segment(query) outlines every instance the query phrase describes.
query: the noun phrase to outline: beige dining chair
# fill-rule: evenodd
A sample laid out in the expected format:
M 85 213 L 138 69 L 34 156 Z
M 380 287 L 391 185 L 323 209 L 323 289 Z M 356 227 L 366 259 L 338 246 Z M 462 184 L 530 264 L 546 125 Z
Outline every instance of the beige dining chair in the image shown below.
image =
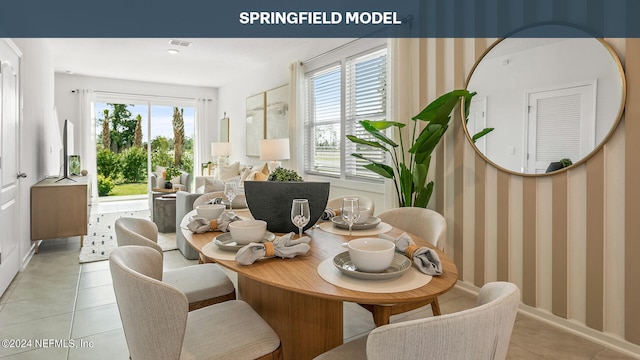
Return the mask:
M 203 307 L 234 299 L 236 298 L 235 287 L 227 275 L 215 264 L 200 264 L 164 271 L 160 280 L 178 288 L 185 293 L 189 301 L 189 310 L 194 310 Z M 163 257 L 163 250 L 157 243 L 158 232 L 157 227 L 153 222 L 145 219 L 123 217 L 116 220 L 115 229 L 118 246 L 126 246 L 133 245 L 144 246 L 155 249 Z
M 336 197 L 328 200 L 326 207 L 330 209 L 340 209 L 342 205 L 342 198 L 352 198 L 354 197 L 358 199 L 359 205 L 361 207 L 368 208 L 369 210 L 368 212 L 370 216 L 373 216 L 375 211 L 375 203 L 369 198 L 364 196 L 356 195 L 346 195 L 342 196 Z
M 271 328 L 247 303 L 237 300 L 228 301 L 189 312 L 189 301 L 181 290 L 162 281 L 162 256 L 150 247 L 142 246 L 126 246 L 115 249 L 110 255 L 109 260 L 114 290 L 131 360 L 148 360 L 165 359 L 169 360 L 190 359 L 279 359 L 282 357 L 279 337 Z
M 396 323 L 375 328 L 369 334 L 335 348 L 318 356 L 315 360 L 356 359 L 380 360 L 395 359 L 412 360 L 435 359 L 443 360 L 486 359 L 505 359 L 506 357 L 520 299 L 520 292 L 516 284 L 505 282 L 492 282 L 484 285 L 479 292 L 476 307 L 455 313 Z
M 446 221 L 442 215 L 432 210 L 423 208 L 411 207 L 402 207 L 400 208 L 394 208 L 383 212 L 377 215 L 382 221 L 427 241 L 441 250 L 444 250 L 444 246 L 446 242 Z M 379 305 L 363 304 L 359 304 L 372 313 L 374 318 L 374 323 L 378 326 L 388 324 L 390 320 L 390 316 L 399 314 L 419 308 L 430 304 L 434 316 L 441 314 L 437 297 L 433 298 L 417 302 Z

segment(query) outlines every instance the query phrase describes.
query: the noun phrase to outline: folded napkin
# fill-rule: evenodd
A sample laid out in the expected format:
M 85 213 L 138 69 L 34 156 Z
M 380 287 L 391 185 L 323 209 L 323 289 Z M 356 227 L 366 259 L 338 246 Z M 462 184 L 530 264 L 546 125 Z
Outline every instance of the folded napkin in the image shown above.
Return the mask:
M 227 232 L 229 223 L 241 219 L 235 215 L 231 215 L 225 212 L 224 212 L 216 219 L 210 220 L 205 218 L 199 217 L 195 217 L 187 224 L 187 228 L 194 233 L 202 233 L 210 231 L 214 231 Z
M 411 259 L 420 271 L 428 275 L 436 276 L 442 274 L 442 264 L 435 250 L 425 247 L 418 247 L 407 233 L 402 233 L 397 239 L 391 236 L 384 234 L 380 234 L 379 237 L 392 241 L 396 244 L 396 252 L 399 252 Z
M 334 217 L 340 215 L 341 212 L 340 209 L 336 209 L 326 208 L 321 216 L 321 220 L 325 220 L 326 221 L 330 220 Z
M 310 249 L 310 239 L 307 235 L 293 241 L 294 231 L 276 238 L 273 242 L 259 243 L 251 243 L 238 250 L 238 251 L 234 259 L 243 265 L 250 265 L 260 258 L 277 256 L 283 258 L 292 258 L 297 255 L 306 254 Z
M 222 197 L 218 197 L 214 198 L 208 201 L 206 204 L 222 204 Z

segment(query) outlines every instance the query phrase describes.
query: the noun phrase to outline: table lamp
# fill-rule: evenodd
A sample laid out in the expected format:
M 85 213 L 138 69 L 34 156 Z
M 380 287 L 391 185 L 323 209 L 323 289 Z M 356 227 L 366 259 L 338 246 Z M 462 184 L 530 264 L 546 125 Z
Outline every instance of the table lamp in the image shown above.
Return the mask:
M 216 160 L 218 165 L 220 165 L 222 160 L 222 162 L 226 162 L 226 157 L 230 156 L 231 147 L 230 142 L 211 142 L 211 153 L 212 157 Z
M 260 141 L 260 159 L 269 161 L 268 164 L 269 171 L 271 172 L 281 165 L 281 162 L 278 160 L 288 160 L 290 156 L 289 138 L 280 138 L 276 139 L 264 139 Z

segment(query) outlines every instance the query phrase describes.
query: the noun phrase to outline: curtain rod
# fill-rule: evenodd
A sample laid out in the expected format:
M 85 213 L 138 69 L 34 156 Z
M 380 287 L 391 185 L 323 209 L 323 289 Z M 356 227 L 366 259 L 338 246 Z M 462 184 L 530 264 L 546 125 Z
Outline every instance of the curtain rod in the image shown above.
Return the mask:
M 140 94 L 132 93 L 116 92 L 110 91 L 94 90 L 95 93 L 104 94 L 120 95 L 131 96 L 137 96 L 151 98 L 169 99 L 182 100 L 198 100 L 194 97 L 182 97 L 168 96 L 158 95 Z M 79 91 L 79 89 L 72 89 L 70 92 L 75 93 Z M 206 101 L 212 101 L 211 97 L 206 99 Z

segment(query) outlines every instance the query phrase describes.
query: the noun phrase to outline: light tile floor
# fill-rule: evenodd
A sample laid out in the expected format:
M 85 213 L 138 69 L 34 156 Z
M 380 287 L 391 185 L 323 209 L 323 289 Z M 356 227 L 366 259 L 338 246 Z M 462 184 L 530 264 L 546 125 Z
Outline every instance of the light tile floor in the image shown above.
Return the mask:
M 25 270 L 20 272 L 0 299 L 0 339 L 40 339 L 73 340 L 77 346 L 73 348 L 52 345 L 47 348 L 0 348 L 0 357 L 10 359 L 93 359 L 128 359 L 128 352 L 111 283 L 108 261 L 83 264 L 78 264 L 79 238 L 43 241 L 38 253 L 33 258 Z M 508 359 L 632 359 L 622 354 L 523 315 L 518 315 L 511 340 Z M 356 304 L 345 303 L 344 340 L 364 335 L 374 327 L 371 315 Z M 442 313 L 450 313 L 473 307 L 476 298 L 463 290 L 455 288 L 440 298 Z M 195 261 L 186 260 L 177 250 L 164 253 L 164 268 L 174 268 L 194 264 Z M 429 316 L 431 312 L 428 307 L 392 317 L 392 322 Z M 228 272 L 231 278 L 235 281 L 235 274 Z M 81 343 L 93 346 L 79 347 Z

